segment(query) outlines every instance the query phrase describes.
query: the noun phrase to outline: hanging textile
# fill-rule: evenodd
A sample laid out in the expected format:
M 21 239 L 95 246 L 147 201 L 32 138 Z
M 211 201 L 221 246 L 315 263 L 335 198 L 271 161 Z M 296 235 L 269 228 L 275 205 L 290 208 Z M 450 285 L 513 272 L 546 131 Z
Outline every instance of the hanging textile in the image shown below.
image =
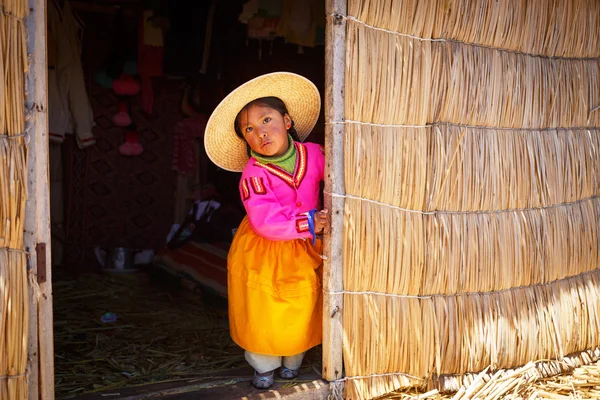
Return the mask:
M 144 10 L 141 15 L 138 62 L 138 69 L 141 80 L 142 87 L 141 91 L 142 107 L 144 112 L 151 114 L 153 110 L 154 94 L 152 84 L 152 78 L 163 76 L 164 41 L 162 28 L 155 26 L 151 20 L 155 13 L 151 10 Z
M 55 2 L 48 2 L 48 30 L 51 48 L 49 54 L 52 58 L 48 73 L 48 106 L 50 139 L 55 142 L 61 143 L 67 133 L 75 133 L 79 148 L 83 148 L 93 145 L 96 141 L 91 130 L 95 123 L 86 88 L 81 60 L 81 42 L 80 38 L 82 25 L 72 12 L 69 2 L 64 3 L 62 10 Z

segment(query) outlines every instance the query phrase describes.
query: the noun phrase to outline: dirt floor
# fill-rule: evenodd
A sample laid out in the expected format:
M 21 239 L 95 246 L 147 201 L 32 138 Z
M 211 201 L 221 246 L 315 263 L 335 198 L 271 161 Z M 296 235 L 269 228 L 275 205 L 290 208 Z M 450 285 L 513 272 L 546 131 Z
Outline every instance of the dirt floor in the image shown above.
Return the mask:
M 205 295 L 182 288 L 179 281 L 160 271 L 151 269 L 138 273 L 118 275 L 110 274 L 90 274 L 74 276 L 58 268 L 54 273 L 55 365 L 57 399 L 64 399 L 99 393 L 101 398 L 134 398 L 132 393 L 153 393 L 165 389 L 164 395 L 179 393 L 178 399 L 185 393 L 209 389 L 216 393 L 220 387 L 238 391 L 250 390 L 249 378 L 251 371 L 244 359 L 243 350 L 233 343 L 229 335 L 226 303 L 224 299 Z M 319 379 L 321 368 L 320 348 L 308 352 L 299 381 L 278 382 L 277 389 L 284 389 L 297 385 L 303 385 Z

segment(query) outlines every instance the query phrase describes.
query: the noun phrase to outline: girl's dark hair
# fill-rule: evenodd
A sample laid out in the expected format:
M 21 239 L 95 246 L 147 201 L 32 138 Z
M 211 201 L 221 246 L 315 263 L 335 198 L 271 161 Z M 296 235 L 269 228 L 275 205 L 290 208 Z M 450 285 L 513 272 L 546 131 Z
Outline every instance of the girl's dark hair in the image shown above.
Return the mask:
M 234 127 L 237 136 L 244 140 L 245 138 L 241 129 L 240 122 L 242 113 L 248 110 L 253 105 L 269 107 L 279 112 L 283 116 L 289 113 L 285 104 L 282 100 L 277 97 L 263 97 L 254 100 L 245 105 L 235 118 Z M 288 132 L 294 141 L 301 141 L 295 129 L 293 120 L 292 119 L 291 126 L 288 130 Z M 251 148 L 247 143 L 247 152 L 250 157 L 251 154 Z

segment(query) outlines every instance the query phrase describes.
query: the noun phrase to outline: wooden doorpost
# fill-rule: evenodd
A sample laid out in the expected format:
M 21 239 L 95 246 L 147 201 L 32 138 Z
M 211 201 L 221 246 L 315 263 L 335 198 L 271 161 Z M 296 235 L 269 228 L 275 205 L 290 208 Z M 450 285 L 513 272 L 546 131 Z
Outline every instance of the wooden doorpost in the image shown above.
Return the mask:
M 343 249 L 344 203 L 345 190 L 344 181 L 344 94 L 346 47 L 346 23 L 345 17 L 347 7 L 346 0 L 326 0 L 327 24 L 325 58 L 325 119 L 326 123 L 325 138 L 326 159 L 324 207 L 329 210 L 331 217 L 331 233 L 325 236 L 323 287 L 324 291 L 323 328 L 323 378 L 331 382 L 343 377 L 343 327 L 342 323 L 343 303 L 343 274 Z
M 26 205 L 24 244 L 29 254 L 29 268 L 33 278 L 30 282 L 30 310 L 28 372 L 28 399 L 33 400 L 54 400 L 54 368 L 53 323 L 51 280 L 50 223 L 49 184 L 49 152 L 47 100 L 46 0 L 29 0 L 30 13 L 25 20 L 27 32 L 27 50 L 30 57 L 29 71 L 26 77 L 26 89 L 27 95 L 25 107 L 29 117 L 26 127 L 28 138 L 28 199 Z

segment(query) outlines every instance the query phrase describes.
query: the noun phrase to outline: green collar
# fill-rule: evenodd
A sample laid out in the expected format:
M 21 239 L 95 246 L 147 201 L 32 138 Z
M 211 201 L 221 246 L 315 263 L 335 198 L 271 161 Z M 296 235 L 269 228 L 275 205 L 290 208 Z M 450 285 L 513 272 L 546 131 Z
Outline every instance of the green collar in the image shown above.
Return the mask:
M 293 174 L 295 169 L 296 163 L 297 153 L 293 138 L 288 134 L 289 145 L 287 151 L 283 155 L 274 157 L 267 157 L 253 151 L 251 151 L 251 155 L 258 161 L 263 164 L 272 164 L 277 166 L 283 169 L 287 172 Z

